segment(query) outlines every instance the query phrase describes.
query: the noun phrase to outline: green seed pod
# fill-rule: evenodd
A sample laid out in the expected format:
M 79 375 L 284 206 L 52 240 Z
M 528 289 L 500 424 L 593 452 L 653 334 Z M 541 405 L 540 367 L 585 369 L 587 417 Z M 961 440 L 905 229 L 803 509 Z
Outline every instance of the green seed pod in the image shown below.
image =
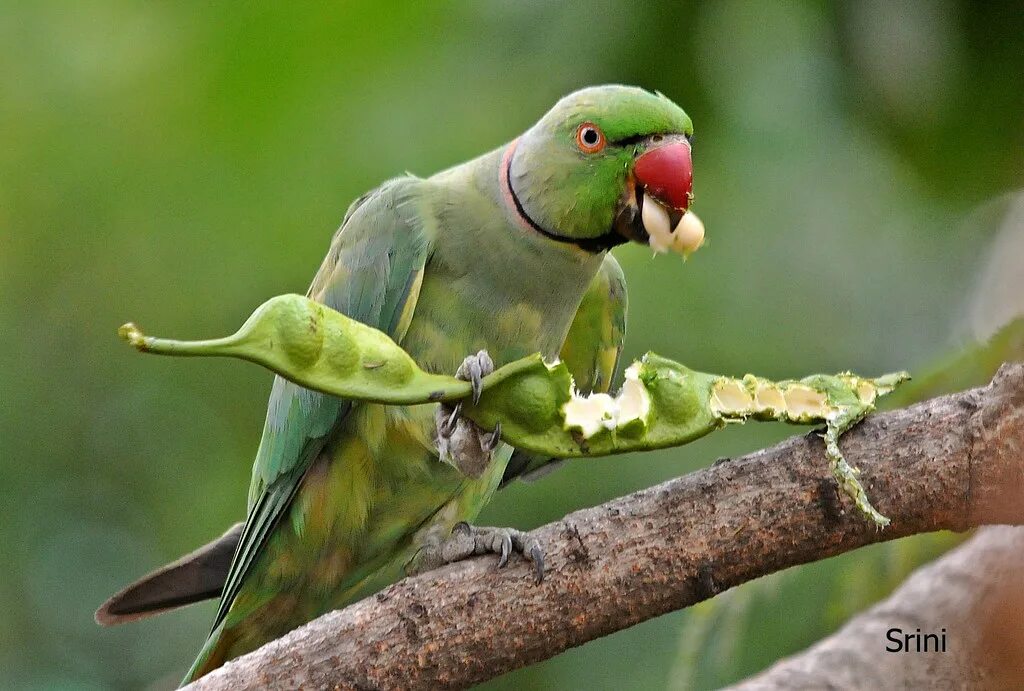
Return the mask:
M 145 336 L 135 324 L 125 324 L 119 331 L 120 335 L 140 351 L 175 356 L 219 356 L 241 358 L 257 363 L 305 387 L 352 399 L 383 403 L 408 404 L 460 398 L 470 394 L 470 384 L 450 377 L 430 374 L 420 370 L 410 356 L 383 333 L 300 295 L 283 295 L 271 299 L 258 308 L 236 333 L 226 338 L 202 341 L 179 341 Z
M 627 369 L 622 389 L 614 396 L 603 393 L 581 396 L 564 363 L 546 364 L 538 354 L 505 365 L 482 380 L 483 393 L 478 403 L 472 403 L 470 383 L 452 377 L 423 372 L 406 352 L 384 334 L 300 295 L 283 295 L 265 302 L 231 337 L 206 341 L 177 341 L 147 337 L 132 323 L 122 326 L 119 334 L 140 351 L 183 356 L 225 356 L 251 360 L 305 387 L 354 400 L 404 405 L 463 400 L 462 414 L 487 430 L 502 425 L 502 440 L 517 448 L 555 458 L 605 455 L 676 446 L 688 443 L 729 423 L 741 423 L 751 418 L 801 424 L 825 424 L 826 455 L 838 483 L 865 515 L 880 526 L 889 522 L 871 506 L 853 468 L 845 462 L 838 445 L 839 436 L 874 409 L 874 402 L 910 377 L 902 372 L 869 380 L 848 372 L 775 382 L 749 374 L 739 379 L 698 372 L 650 352 Z

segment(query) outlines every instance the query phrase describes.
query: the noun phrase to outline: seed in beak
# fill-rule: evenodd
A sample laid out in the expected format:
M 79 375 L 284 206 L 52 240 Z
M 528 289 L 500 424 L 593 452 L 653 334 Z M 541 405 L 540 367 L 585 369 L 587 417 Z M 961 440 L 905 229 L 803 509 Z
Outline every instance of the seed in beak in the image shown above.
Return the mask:
M 705 235 L 704 223 L 692 212 L 687 212 L 680 220 L 673 233 L 672 249 L 686 258 L 702 246 Z
M 657 252 L 661 253 L 670 249 L 673 244 L 672 230 L 669 215 L 666 209 L 649 195 L 644 195 L 641 212 L 641 220 L 649 235 L 649 245 Z

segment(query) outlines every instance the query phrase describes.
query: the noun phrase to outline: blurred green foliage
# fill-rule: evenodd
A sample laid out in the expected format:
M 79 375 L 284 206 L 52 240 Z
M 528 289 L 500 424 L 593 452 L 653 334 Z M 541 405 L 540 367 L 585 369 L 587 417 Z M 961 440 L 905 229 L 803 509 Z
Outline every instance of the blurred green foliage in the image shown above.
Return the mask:
M 495 147 L 524 130 L 561 95 L 584 84 L 624 82 L 661 90 L 686 108 L 696 124 L 696 209 L 708 226 L 709 244 L 685 265 L 634 246 L 617 250 L 630 282 L 629 358 L 651 348 L 705 371 L 782 377 L 850 368 L 866 374 L 921 366 L 945 350 L 993 226 L 964 220 L 979 204 L 1021 185 L 1024 168 L 1024 13 L 1019 3 L 867 0 L 859 3 L 711 1 L 552 3 L 504 0 L 414 3 L 346 2 L 311 9 L 285 3 L 4 2 L 0 6 L 0 466 L 2 470 L 0 685 L 6 688 L 127 688 L 174 684 L 206 635 L 213 606 L 201 606 L 119 629 L 101 630 L 91 621 L 94 607 L 126 581 L 212 537 L 243 515 L 249 466 L 259 439 L 270 375 L 239 363 L 139 358 L 117 341 L 116 326 L 131 317 L 157 332 L 192 338 L 227 333 L 264 298 L 306 288 L 349 201 L 387 177 L 406 170 L 425 175 Z M 572 463 L 536 484 L 517 484 L 499 494 L 481 522 L 527 527 L 784 437 L 792 428 L 752 424 L 677 450 Z M 492 682 L 490 688 L 644 688 L 675 686 L 683 635 L 703 623 L 686 611 L 660 618 Z M 701 687 L 741 677 L 819 637 L 823 631 L 785 613 L 786 602 L 828 598 L 828 593 L 805 586 L 780 599 L 778 615 L 730 647 L 711 648 L 727 677 L 703 676 L 691 682 Z M 859 556 L 842 557 L 855 570 Z

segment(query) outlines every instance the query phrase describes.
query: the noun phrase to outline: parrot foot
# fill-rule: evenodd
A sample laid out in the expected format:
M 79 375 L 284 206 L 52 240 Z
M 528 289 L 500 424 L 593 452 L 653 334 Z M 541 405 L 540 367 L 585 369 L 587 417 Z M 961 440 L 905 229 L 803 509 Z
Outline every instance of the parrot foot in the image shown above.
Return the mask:
M 479 478 L 490 464 L 493 452 L 500 441 L 501 428 L 499 423 L 493 431 L 485 432 L 470 420 L 461 417 L 461 402 L 453 406 L 441 403 L 434 415 L 437 433 L 436 444 L 441 459 L 452 464 L 468 477 Z M 484 349 L 475 354 L 466 357 L 455 373 L 456 378 L 471 382 L 474 402 L 478 402 L 482 391 L 482 378 L 494 371 L 494 362 Z
M 453 528 L 450 536 L 438 544 L 424 548 L 418 559 L 417 573 L 445 564 L 457 562 L 476 555 L 491 554 L 499 555 L 498 568 L 506 567 L 511 552 L 518 552 L 534 564 L 536 584 L 542 582 L 544 574 L 544 552 L 538 540 L 525 532 L 512 528 L 484 527 L 472 526 L 465 522 L 459 522 Z

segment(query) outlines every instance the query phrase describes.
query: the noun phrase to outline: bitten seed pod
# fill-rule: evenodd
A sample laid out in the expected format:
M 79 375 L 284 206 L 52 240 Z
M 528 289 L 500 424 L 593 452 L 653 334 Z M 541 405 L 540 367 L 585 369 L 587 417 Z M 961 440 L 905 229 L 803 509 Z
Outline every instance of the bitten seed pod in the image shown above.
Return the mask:
M 889 522 L 871 506 L 853 468 L 845 462 L 838 445 L 839 436 L 874 409 L 874 402 L 910 377 L 903 372 L 872 379 L 846 373 L 775 382 L 749 374 L 739 379 L 698 372 L 651 352 L 626 369 L 624 385 L 615 396 L 603 393 L 580 396 L 565 363 L 546 363 L 536 354 L 505 365 L 482 379 L 483 393 L 478 403 L 472 403 L 470 383 L 452 377 L 426 373 L 389 336 L 300 295 L 283 295 L 265 302 L 232 337 L 205 341 L 179 341 L 149 337 L 132 324 L 121 326 L 120 335 L 140 351 L 171 355 L 235 357 L 255 362 L 302 386 L 341 397 L 376 403 L 409 405 L 462 399 L 462 414 L 488 430 L 501 424 L 502 440 L 519 449 L 558 458 L 606 455 L 683 445 L 730 423 L 741 423 L 750 418 L 802 424 L 825 424 L 826 454 L 837 482 L 869 519 L 881 526 Z
M 835 375 L 812 375 L 798 381 L 789 380 L 774 382 L 749 374 L 741 379 L 722 377 L 715 382 L 711 391 L 710 408 L 726 422 L 742 422 L 751 417 L 762 420 L 775 420 L 798 424 L 826 423 L 825 443 L 831 471 L 842 489 L 871 521 L 880 526 L 888 525 L 889 521 L 872 506 L 857 476 L 858 471 L 847 463 L 838 445 L 838 439 L 847 430 L 876 408 L 874 404 L 878 397 L 889 393 L 910 377 L 906 372 L 893 373 L 874 379 L 864 378 L 848 372 Z

